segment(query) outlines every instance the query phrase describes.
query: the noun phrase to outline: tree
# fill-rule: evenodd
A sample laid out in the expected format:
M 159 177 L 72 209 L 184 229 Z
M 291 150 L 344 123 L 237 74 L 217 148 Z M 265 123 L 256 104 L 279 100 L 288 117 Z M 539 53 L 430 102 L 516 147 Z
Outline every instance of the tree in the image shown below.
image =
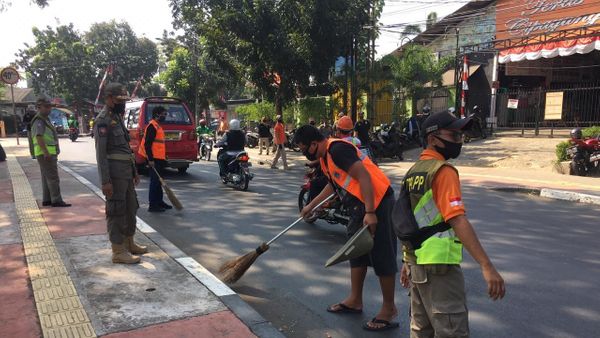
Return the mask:
M 436 24 L 437 22 L 438 17 L 436 12 L 431 12 L 427 15 L 426 26 L 426 30 L 428 30 Z
M 97 88 L 96 71 L 90 56 L 90 49 L 83 43 L 81 35 L 74 29 L 72 24 L 65 26 L 59 26 L 55 29 L 48 27 L 44 30 L 33 28 L 35 43 L 34 47 L 26 44 L 26 48 L 18 52 L 18 65 L 24 69 L 32 80 L 33 86 L 36 92 L 58 97 L 62 97 L 71 102 L 81 99 L 95 96 L 94 92 Z
M 10 1 L 4 0 L 0 0 L 0 12 L 6 11 L 12 4 Z M 47 0 L 30 0 L 31 3 L 35 4 L 40 7 L 43 8 L 47 6 L 49 1 Z
M 178 27 L 203 37 L 206 41 L 205 47 L 213 59 L 223 68 L 235 70 L 254 85 L 262 96 L 275 103 L 276 113 L 281 114 L 284 106 L 294 101 L 297 97 L 305 95 L 310 89 L 309 77 L 313 76 L 315 87 L 321 86 L 329 81 L 330 70 L 339 55 L 348 55 L 350 48 L 369 22 L 368 9 L 372 1 L 364 0 L 333 0 L 329 1 L 309 0 L 275 0 L 253 1 L 225 0 L 171 0 L 171 6 Z M 323 86 L 323 88 L 333 88 L 333 86 Z
M 406 25 L 401 34 L 403 38 L 405 36 L 410 36 L 419 34 L 422 32 L 420 26 L 418 25 Z
M 96 23 L 91 26 L 89 31 L 85 35 L 84 39 L 86 43 L 90 48 L 90 52 L 93 56 L 94 66 L 98 69 L 105 69 L 109 63 L 115 65 L 115 69 L 112 75 L 112 80 L 124 83 L 131 85 L 142 77 L 144 83 L 148 83 L 158 68 L 158 50 L 155 43 L 144 37 L 139 39 L 128 24 L 124 22 L 117 23 L 113 20 L 109 22 Z
M 399 101 L 412 97 L 413 107 L 413 111 L 415 111 L 416 100 L 422 97 L 432 87 L 441 85 L 442 76 L 443 72 L 447 70 L 453 59 L 450 57 L 437 60 L 429 49 L 423 46 L 410 44 L 405 47 L 399 55 L 395 55 L 391 54 L 384 57 L 381 61 L 382 65 L 389 68 L 389 80 L 386 86 L 381 90 L 392 94 Z M 404 114 L 404 104 L 400 104 L 401 109 L 400 113 Z M 431 87 L 425 87 L 425 83 L 432 83 Z

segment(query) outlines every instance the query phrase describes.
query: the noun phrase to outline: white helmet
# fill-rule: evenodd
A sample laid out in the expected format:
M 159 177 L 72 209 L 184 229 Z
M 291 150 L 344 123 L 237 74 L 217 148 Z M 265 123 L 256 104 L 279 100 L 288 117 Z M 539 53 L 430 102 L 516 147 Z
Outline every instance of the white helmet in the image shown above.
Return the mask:
M 229 129 L 232 130 L 240 130 L 240 121 L 236 119 L 232 119 L 229 124 Z

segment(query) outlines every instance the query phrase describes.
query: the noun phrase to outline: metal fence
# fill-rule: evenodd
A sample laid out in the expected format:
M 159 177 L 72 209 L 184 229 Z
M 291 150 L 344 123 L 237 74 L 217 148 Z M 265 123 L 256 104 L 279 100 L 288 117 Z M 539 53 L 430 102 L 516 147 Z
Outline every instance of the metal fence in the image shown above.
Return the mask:
M 600 83 L 586 84 L 556 85 L 549 88 L 542 88 L 512 89 L 504 92 L 500 91 L 497 95 L 497 103 L 496 112 L 498 127 L 513 128 L 566 127 L 583 127 L 600 124 Z M 555 92 L 563 92 L 561 119 L 545 120 L 546 107 L 546 94 Z M 517 109 L 509 108 L 509 100 L 518 100 Z

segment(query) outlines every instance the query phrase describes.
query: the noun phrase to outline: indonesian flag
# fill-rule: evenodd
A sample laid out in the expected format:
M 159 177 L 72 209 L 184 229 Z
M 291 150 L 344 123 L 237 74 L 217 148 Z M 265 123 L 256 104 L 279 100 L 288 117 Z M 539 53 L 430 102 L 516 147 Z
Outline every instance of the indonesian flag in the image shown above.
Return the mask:
M 101 94 L 103 88 L 105 84 L 107 77 L 110 73 L 111 76 L 114 70 L 114 66 L 113 64 L 109 64 L 106 69 L 103 77 L 99 86 L 99 89 L 94 105 L 95 108 L 98 104 L 99 98 Z
M 141 87 L 141 83 L 143 79 L 143 75 L 142 75 L 139 80 L 138 80 L 132 93 L 131 97 L 134 98 L 136 97 L 136 94 L 140 87 Z
M 463 57 L 463 64 L 462 81 L 461 102 L 460 112 L 461 118 L 465 117 L 466 95 L 466 91 L 468 91 L 468 78 L 469 76 L 468 61 L 466 53 Z

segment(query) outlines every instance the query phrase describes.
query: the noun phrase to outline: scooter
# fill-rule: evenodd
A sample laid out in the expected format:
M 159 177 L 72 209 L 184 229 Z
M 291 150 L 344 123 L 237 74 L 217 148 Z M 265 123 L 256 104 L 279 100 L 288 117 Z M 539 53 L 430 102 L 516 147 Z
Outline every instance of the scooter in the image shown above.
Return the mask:
M 79 133 L 78 129 L 74 127 L 70 127 L 69 130 L 69 137 L 72 142 L 75 142 L 77 139 L 79 135 Z
M 572 137 L 570 141 L 572 145 L 571 147 L 567 148 L 567 154 L 568 158 L 571 158 L 569 175 L 586 176 L 593 174 L 600 174 L 600 135 L 596 138 L 591 138 L 587 139 Z
M 201 159 L 205 159 L 210 162 L 211 154 L 213 149 L 214 139 L 213 141 L 213 136 L 208 134 L 202 134 L 204 135 L 200 135 L 200 143 L 198 149 L 199 156 Z
M 258 146 L 259 139 L 258 134 L 259 133 L 253 132 L 247 132 L 246 135 L 246 146 L 248 146 L 250 148 L 254 148 Z
M 403 135 L 393 126 L 388 128 L 385 124 L 375 132 L 369 144 L 375 159 L 384 158 L 396 158 L 403 161 Z
M 243 151 L 226 151 L 227 156 L 232 159 L 226 164 L 226 172 L 225 176 L 221 177 L 222 183 L 225 184 L 230 183 L 239 189 L 244 191 L 248 189 L 249 181 L 253 179 L 254 175 L 250 171 L 249 167 L 252 165 L 249 162 L 249 157 L 247 152 L 242 150 Z
M 321 207 L 304 219 L 305 223 L 313 224 L 316 220 L 321 219 L 331 224 L 338 224 L 347 225 L 349 221 L 349 217 L 338 196 L 337 196 L 322 205 Z M 305 175 L 305 181 L 302 185 L 298 197 L 298 206 L 300 211 L 307 205 L 308 205 L 314 196 L 310 196 L 311 185 L 318 185 L 323 188 L 316 188 L 319 192 L 324 188 L 327 183 L 327 179 L 318 167 L 313 167 L 308 169 Z

